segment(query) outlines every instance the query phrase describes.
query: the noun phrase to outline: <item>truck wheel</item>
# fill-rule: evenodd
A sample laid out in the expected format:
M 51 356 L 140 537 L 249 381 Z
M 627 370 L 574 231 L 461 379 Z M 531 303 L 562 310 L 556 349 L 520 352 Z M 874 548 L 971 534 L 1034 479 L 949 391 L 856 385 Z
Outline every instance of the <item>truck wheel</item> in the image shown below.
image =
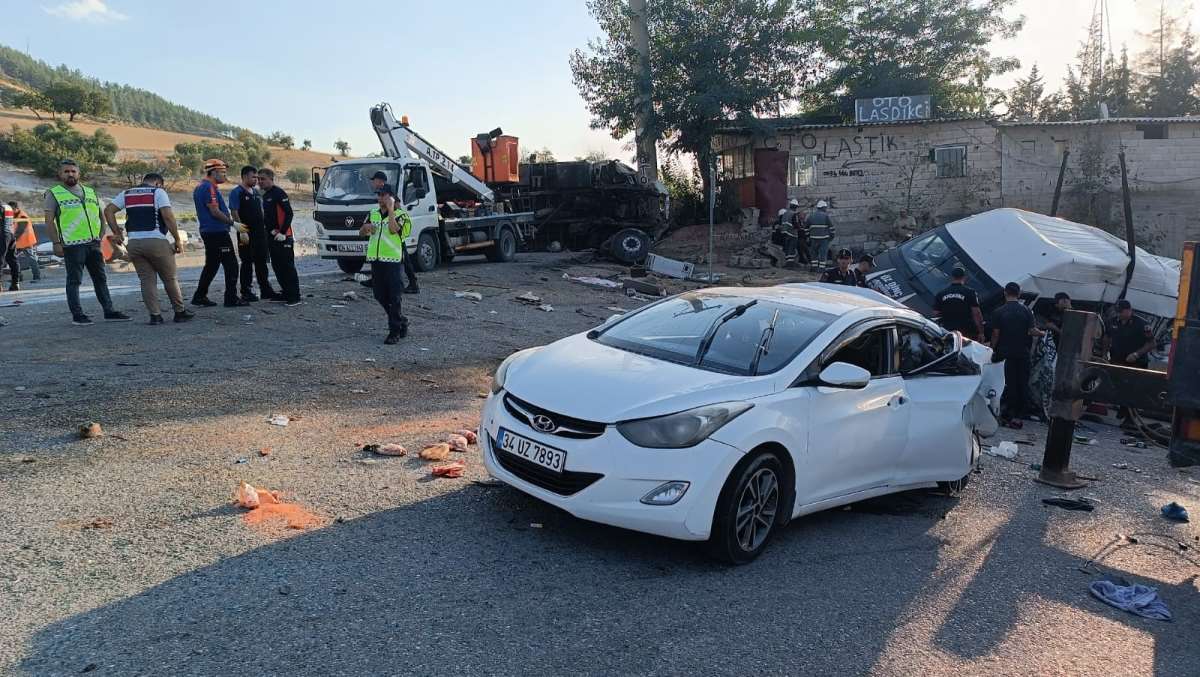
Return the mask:
M 644 260 L 649 252 L 650 244 L 649 236 L 643 231 L 635 228 L 627 228 L 616 233 L 611 239 L 610 252 L 615 259 L 622 263 L 633 264 Z
M 517 243 L 516 238 L 511 228 L 503 225 L 500 229 L 496 244 L 492 247 L 488 249 L 486 255 L 488 260 L 492 262 L 510 262 L 515 259 L 517 250 Z
M 354 258 L 340 258 L 336 260 L 338 266 L 345 274 L 352 275 L 360 272 L 364 265 L 366 259 Z
M 426 272 L 434 270 L 438 266 L 439 260 L 439 249 L 437 240 L 430 232 L 425 232 L 419 236 L 415 253 L 415 258 L 414 262 L 416 269 L 420 272 Z

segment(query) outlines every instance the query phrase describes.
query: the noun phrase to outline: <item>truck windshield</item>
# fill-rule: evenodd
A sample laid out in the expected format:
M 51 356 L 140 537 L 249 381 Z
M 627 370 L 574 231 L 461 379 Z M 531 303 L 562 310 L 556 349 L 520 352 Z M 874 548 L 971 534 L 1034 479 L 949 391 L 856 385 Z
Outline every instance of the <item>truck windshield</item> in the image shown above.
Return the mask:
M 336 204 L 356 204 L 373 203 L 377 200 L 371 178 L 377 172 L 382 172 L 388 177 L 387 182 L 396 188 L 399 169 L 397 164 L 386 162 L 365 164 L 336 164 L 329 167 L 321 181 L 320 188 L 316 197 L 317 203 Z
M 951 283 L 950 273 L 956 267 L 962 267 L 968 271 L 970 279 L 979 279 L 974 268 L 961 259 L 941 228 L 901 245 L 900 250 L 912 272 L 913 277 L 933 294 L 937 294 Z

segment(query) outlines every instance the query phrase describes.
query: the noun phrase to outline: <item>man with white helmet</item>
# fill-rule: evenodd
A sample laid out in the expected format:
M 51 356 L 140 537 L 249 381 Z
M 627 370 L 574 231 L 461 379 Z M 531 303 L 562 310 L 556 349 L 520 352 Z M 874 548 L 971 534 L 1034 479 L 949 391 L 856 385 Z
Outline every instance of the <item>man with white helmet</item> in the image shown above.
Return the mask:
M 816 204 L 816 210 L 808 215 L 808 237 L 810 245 L 810 253 L 813 261 L 823 265 L 827 258 L 831 242 L 836 234 L 835 224 L 828 211 L 829 204 L 824 200 L 819 200 Z

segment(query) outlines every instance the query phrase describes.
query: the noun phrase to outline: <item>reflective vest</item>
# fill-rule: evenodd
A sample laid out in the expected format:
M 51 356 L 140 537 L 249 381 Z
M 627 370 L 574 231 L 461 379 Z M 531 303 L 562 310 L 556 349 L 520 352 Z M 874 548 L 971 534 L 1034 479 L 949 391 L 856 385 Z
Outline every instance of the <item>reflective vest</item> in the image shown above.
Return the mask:
M 158 188 L 151 186 L 142 185 L 124 191 L 124 202 L 126 214 L 126 230 L 130 232 L 151 232 L 157 230 L 164 235 L 168 230 L 160 218 L 159 211 L 156 207 L 155 199 Z
M 57 201 L 59 209 L 58 228 L 63 245 L 83 244 L 99 240 L 102 226 L 99 203 L 95 191 L 91 188 L 80 184 L 84 193 L 82 200 L 60 184 L 49 190 Z
M 410 236 L 412 223 L 408 213 L 402 208 L 397 206 L 395 212 L 402 231 L 398 234 L 392 234 L 388 225 L 387 220 L 381 213 L 378 207 L 374 208 L 369 214 L 369 222 L 375 225 L 375 229 L 370 237 L 367 248 L 366 261 L 395 262 L 402 262 L 405 254 L 405 240 Z
M 24 226 L 24 232 L 15 240 L 15 249 L 30 249 L 36 247 L 38 242 L 32 221 L 28 215 L 22 210 L 18 210 L 13 221 L 13 232 L 16 233 Z

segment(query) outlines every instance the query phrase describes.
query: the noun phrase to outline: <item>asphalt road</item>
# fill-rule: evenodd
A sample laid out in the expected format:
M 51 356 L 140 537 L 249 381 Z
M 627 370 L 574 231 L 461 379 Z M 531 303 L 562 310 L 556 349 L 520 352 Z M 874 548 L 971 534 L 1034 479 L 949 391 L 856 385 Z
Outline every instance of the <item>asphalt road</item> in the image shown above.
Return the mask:
M 477 451 L 470 452 L 465 479 L 435 479 L 417 458 L 370 458 L 356 444 L 397 440 L 413 451 L 451 429 L 473 426 L 493 368 L 507 353 L 593 326 L 614 307 L 634 307 L 620 295 L 562 281 L 561 272 L 588 273 L 563 255 L 525 255 L 516 265 L 464 263 L 422 277 L 424 292 L 409 304 L 413 333 L 398 347 L 383 346 L 383 312 L 370 300 L 345 301 L 344 291 L 367 292 L 316 262 L 302 284 L 310 296 L 301 308 L 209 309 L 191 324 L 148 328 L 139 322 L 74 328 L 57 300 L 0 310 L 6 368 L 0 377 L 0 637 L 0 673 L 40 675 L 708 674 L 913 675 L 1195 675 L 1200 664 L 1197 530 L 1160 519 L 1157 508 L 1172 499 L 1200 511 L 1200 475 L 1170 469 L 1159 451 L 1122 448 L 1117 430 L 1095 425 L 1084 431 L 1099 443 L 1075 448 L 1074 468 L 1103 479 L 1084 492 L 1100 501 L 1096 513 L 1068 512 L 1040 504 L 1056 491 L 1034 483 L 1027 463 L 1040 461 L 1041 426 L 1026 427 L 1036 438 L 1016 463 L 990 457 L 959 499 L 917 491 L 796 520 L 752 565 L 732 568 L 712 562 L 695 546 L 586 523 L 507 488 L 477 484 L 485 477 Z M 1082 563 L 1108 545 L 1100 570 L 1158 587 L 1176 620 L 1155 623 L 1109 607 L 1090 597 Z M 230 499 L 240 479 L 275 489 L 320 517 L 320 527 L 302 530 L 248 525 Z M 92 419 L 103 423 L 107 436 L 79 442 L 74 428 Z M 532 290 L 556 308 L 548 314 L 510 299 Z M 455 290 L 476 290 L 486 297 L 478 304 L 452 297 Z M 265 423 L 276 412 L 298 416 L 285 428 Z M 1139 534 L 1140 544 L 1114 543 L 1116 533 Z M 137 296 L 125 296 L 122 308 L 140 310 Z M 1125 461 L 1142 473 L 1111 467 Z

